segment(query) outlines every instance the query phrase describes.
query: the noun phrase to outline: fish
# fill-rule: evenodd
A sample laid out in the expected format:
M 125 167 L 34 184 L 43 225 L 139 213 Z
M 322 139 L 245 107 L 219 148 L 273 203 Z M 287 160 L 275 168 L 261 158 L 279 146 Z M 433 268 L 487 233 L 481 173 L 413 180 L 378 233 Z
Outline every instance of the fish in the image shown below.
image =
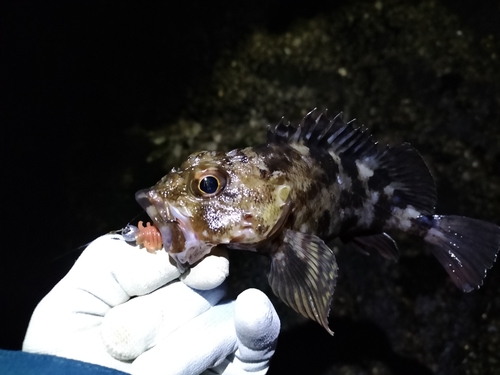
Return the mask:
M 183 272 L 194 266 L 217 246 L 224 246 L 230 249 L 250 251 L 265 255 L 270 259 L 268 280 L 272 290 L 283 302 L 302 315 L 317 322 L 331 334 L 328 319 L 338 276 L 338 267 L 334 253 L 328 244 L 337 238 L 361 251 L 376 250 L 385 258 L 397 260 L 399 255 L 397 244 L 386 232 L 396 229 L 420 238 L 445 269 L 454 284 L 466 293 L 481 286 L 488 270 L 494 265 L 500 245 L 500 227 L 493 223 L 461 216 L 433 214 L 437 199 L 434 180 L 422 157 L 408 142 L 393 146 L 380 147 L 364 127 L 355 127 L 353 121 L 345 123 L 341 113 L 330 119 L 327 111 L 317 114 L 313 109 L 295 126 L 282 118 L 275 127 L 268 126 L 266 143 L 260 145 L 228 151 L 202 151 L 191 154 L 181 166 L 173 169 L 152 187 L 136 192 L 136 200 L 147 213 L 161 234 L 164 248 Z

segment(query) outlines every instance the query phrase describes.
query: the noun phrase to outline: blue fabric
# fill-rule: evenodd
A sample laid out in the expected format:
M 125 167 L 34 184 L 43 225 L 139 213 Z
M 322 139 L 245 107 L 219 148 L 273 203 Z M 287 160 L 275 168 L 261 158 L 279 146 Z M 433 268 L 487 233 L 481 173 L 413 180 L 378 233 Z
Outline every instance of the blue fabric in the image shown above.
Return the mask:
M 0 350 L 0 375 L 17 375 L 21 374 L 26 375 L 64 375 L 68 374 L 75 375 L 125 375 L 126 373 L 113 369 L 85 362 L 49 355 L 29 353 L 17 351 Z

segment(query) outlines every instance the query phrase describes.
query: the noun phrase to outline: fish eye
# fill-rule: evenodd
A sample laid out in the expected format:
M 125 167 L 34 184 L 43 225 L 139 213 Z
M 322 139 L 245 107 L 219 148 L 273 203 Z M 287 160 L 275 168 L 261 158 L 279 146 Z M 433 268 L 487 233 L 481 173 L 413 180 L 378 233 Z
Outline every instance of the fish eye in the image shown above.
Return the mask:
M 220 186 L 220 181 L 214 176 L 207 176 L 199 180 L 198 187 L 201 192 L 205 194 L 212 194 L 216 193 Z
M 193 195 L 204 198 L 208 198 L 214 196 L 218 194 L 224 189 L 227 180 L 226 175 L 222 170 L 215 168 L 210 168 L 194 174 L 192 177 L 190 185 Z

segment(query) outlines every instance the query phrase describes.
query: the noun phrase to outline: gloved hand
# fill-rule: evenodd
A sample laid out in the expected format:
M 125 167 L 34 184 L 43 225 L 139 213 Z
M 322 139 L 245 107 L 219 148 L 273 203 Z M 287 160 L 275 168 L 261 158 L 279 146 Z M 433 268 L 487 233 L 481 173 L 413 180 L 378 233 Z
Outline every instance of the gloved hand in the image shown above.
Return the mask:
M 106 235 L 92 242 L 82 254 L 70 271 L 37 306 L 31 319 L 23 345 L 23 351 L 49 354 L 89 362 L 135 374 L 199 374 L 212 367 L 213 373 L 226 374 L 265 373 L 273 354 L 280 326 L 279 319 L 269 299 L 260 291 L 253 289 L 246 290 L 234 301 L 224 300 L 225 290 L 223 282 L 228 273 L 228 259 L 223 256 L 208 256 L 179 281 L 180 273 L 163 250 L 152 254 L 126 243 L 120 235 Z

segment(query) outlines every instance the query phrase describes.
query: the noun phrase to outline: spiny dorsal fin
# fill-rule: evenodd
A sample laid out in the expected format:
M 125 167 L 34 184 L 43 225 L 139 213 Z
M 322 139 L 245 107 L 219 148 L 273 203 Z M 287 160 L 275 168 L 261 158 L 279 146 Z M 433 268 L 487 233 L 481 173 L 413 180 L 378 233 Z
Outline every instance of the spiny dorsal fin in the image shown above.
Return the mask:
M 376 143 L 371 138 L 362 127 L 356 128 L 353 127 L 354 119 L 346 124 L 342 119 L 342 112 L 338 113 L 333 119 L 329 119 L 327 110 L 314 117 L 315 109 L 305 115 L 300 124 L 296 127 L 287 122 L 282 118 L 278 124 L 272 129 L 268 126 L 267 143 L 301 143 L 309 147 L 316 147 L 331 150 L 337 154 L 343 153 L 347 156 L 352 156 L 356 158 L 366 157 L 377 153 Z
M 314 110 L 306 115 L 296 128 L 282 119 L 276 126 L 274 130 L 268 129 L 267 139 L 268 143 L 297 143 L 302 144 L 310 148 L 321 149 L 335 154 L 343 160 L 356 161 L 357 164 L 362 165 L 374 174 L 368 181 L 368 188 L 373 191 L 382 191 L 386 187 L 394 192 L 391 198 L 394 205 L 398 207 L 405 207 L 410 204 L 422 214 L 432 214 L 436 201 L 436 194 L 433 179 L 427 167 L 418 152 L 407 143 L 392 147 L 388 146 L 382 150 L 378 149 L 377 144 L 363 127 L 354 128 L 353 121 L 344 124 L 341 112 L 332 119 L 328 119 L 327 111 L 314 117 Z

